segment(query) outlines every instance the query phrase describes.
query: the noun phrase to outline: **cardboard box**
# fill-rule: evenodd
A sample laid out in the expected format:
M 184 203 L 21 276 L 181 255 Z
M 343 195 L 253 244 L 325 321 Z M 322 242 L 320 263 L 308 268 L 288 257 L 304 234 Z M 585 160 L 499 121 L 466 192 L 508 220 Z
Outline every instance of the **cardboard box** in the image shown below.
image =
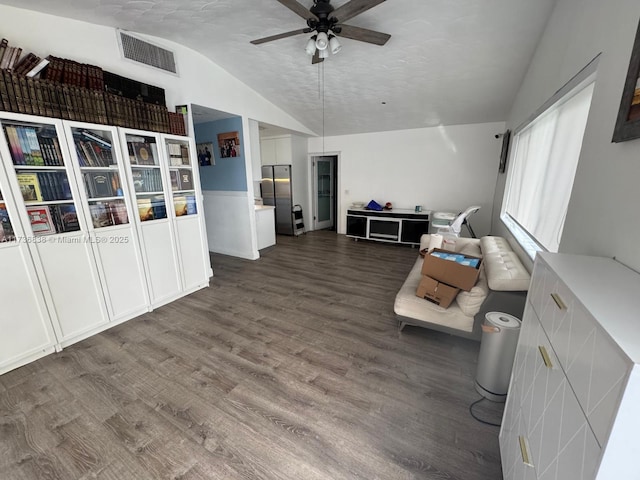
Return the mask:
M 422 274 L 430 277 L 438 281 L 454 287 L 467 291 L 471 290 L 476 283 L 479 275 L 482 262 L 481 258 L 468 255 L 464 255 L 465 257 L 479 260 L 476 267 L 467 266 L 452 260 L 435 257 L 428 253 L 424 258 L 422 269 Z M 433 252 L 439 252 L 450 255 L 452 252 L 441 249 L 434 249 Z
M 428 276 L 423 275 L 416 291 L 416 296 L 430 301 L 446 309 L 453 301 L 460 290 L 459 288 L 452 287 L 436 280 Z

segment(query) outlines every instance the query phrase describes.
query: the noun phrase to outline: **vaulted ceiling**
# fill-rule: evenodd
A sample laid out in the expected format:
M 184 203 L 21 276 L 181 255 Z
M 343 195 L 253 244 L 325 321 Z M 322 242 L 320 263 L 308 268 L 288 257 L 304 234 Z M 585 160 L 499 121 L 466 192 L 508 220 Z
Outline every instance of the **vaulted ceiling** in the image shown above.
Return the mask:
M 324 96 L 324 135 L 335 135 L 505 120 L 556 0 L 389 0 L 349 20 L 349 24 L 391 34 L 391 39 L 384 47 L 342 38 L 342 50 L 319 65 L 313 65 L 304 50 L 309 34 L 295 36 L 256 46 L 248 43 L 255 39 L 306 27 L 304 20 L 275 0 L 0 0 L 0 3 L 166 38 L 199 51 L 317 133 L 323 133 L 322 105 Z M 312 0 L 298 0 L 306 8 L 312 7 Z M 348 0 L 331 0 L 336 9 Z

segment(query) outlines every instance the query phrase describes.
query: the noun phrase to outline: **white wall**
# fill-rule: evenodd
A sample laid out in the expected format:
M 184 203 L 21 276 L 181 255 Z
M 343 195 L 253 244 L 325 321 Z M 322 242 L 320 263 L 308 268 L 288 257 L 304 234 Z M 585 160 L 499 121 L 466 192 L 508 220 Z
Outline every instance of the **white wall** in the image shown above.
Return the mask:
M 508 119 L 509 129 L 519 125 L 594 57 L 602 51 L 592 103 L 566 221 L 560 245 L 560 252 L 614 257 L 636 270 L 640 270 L 640 250 L 637 245 L 640 237 L 640 224 L 637 220 L 640 201 L 640 139 L 614 144 L 611 140 L 640 14 L 640 3 L 636 0 L 559 0 L 538 47 Z M 497 185 L 493 223 L 495 234 L 509 235 L 499 219 L 506 175 L 502 175 Z
M 478 236 L 489 234 L 492 205 L 499 161 L 501 141 L 494 136 L 504 131 L 504 123 L 494 123 L 448 126 L 331 137 L 324 138 L 324 151 L 331 154 L 339 153 L 338 172 L 339 186 L 338 233 L 346 233 L 346 211 L 353 202 L 374 200 L 382 204 L 390 202 L 397 208 L 412 208 L 421 204 L 425 210 L 459 212 L 476 203 L 483 208 L 469 220 Z M 322 155 L 323 148 L 322 138 L 310 138 L 309 143 L 309 155 Z
M 208 226 L 207 230 L 207 238 L 210 251 L 217 253 L 254 260 L 259 259 L 259 253 L 257 247 L 257 235 L 255 219 L 255 213 L 253 197 L 246 192 L 230 191 L 203 191 L 203 198 L 205 221 Z M 249 218 L 249 216 L 253 217 L 253 222 L 237 220 Z

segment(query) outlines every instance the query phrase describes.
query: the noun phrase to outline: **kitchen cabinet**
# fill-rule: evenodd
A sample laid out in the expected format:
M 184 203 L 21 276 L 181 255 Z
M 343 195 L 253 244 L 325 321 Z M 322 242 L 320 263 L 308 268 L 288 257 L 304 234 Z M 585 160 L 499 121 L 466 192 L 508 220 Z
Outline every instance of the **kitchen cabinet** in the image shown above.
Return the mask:
M 262 165 L 291 165 L 293 161 L 293 139 L 291 135 L 287 136 L 267 138 L 261 139 L 261 159 Z
M 640 289 L 640 275 L 611 259 L 564 254 L 538 253 L 526 304 L 499 440 L 504 479 L 574 480 L 638 478 L 636 459 L 640 453 L 636 438 L 640 425 L 637 406 L 640 402 L 640 326 L 637 320 L 637 293 Z

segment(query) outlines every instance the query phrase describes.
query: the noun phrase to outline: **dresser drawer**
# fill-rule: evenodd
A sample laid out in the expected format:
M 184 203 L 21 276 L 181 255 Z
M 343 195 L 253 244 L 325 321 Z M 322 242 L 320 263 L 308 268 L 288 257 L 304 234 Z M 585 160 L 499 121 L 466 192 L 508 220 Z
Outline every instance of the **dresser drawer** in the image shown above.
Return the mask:
M 611 340 L 606 333 L 594 323 L 589 324 L 588 329 L 584 329 L 579 321 L 575 317 L 572 323 L 567 363 L 567 377 L 582 409 L 586 415 L 600 445 L 604 445 L 608 437 L 609 431 L 623 392 L 630 369 L 629 361 Z
M 539 262 L 536 265 L 531 289 L 528 296 L 528 300 L 537 314 L 544 329 L 552 343 L 556 344 L 556 336 L 559 332 L 566 331 L 570 325 L 575 302 L 574 297 L 569 290 L 544 263 Z M 557 352 L 563 365 L 565 365 L 561 353 Z

